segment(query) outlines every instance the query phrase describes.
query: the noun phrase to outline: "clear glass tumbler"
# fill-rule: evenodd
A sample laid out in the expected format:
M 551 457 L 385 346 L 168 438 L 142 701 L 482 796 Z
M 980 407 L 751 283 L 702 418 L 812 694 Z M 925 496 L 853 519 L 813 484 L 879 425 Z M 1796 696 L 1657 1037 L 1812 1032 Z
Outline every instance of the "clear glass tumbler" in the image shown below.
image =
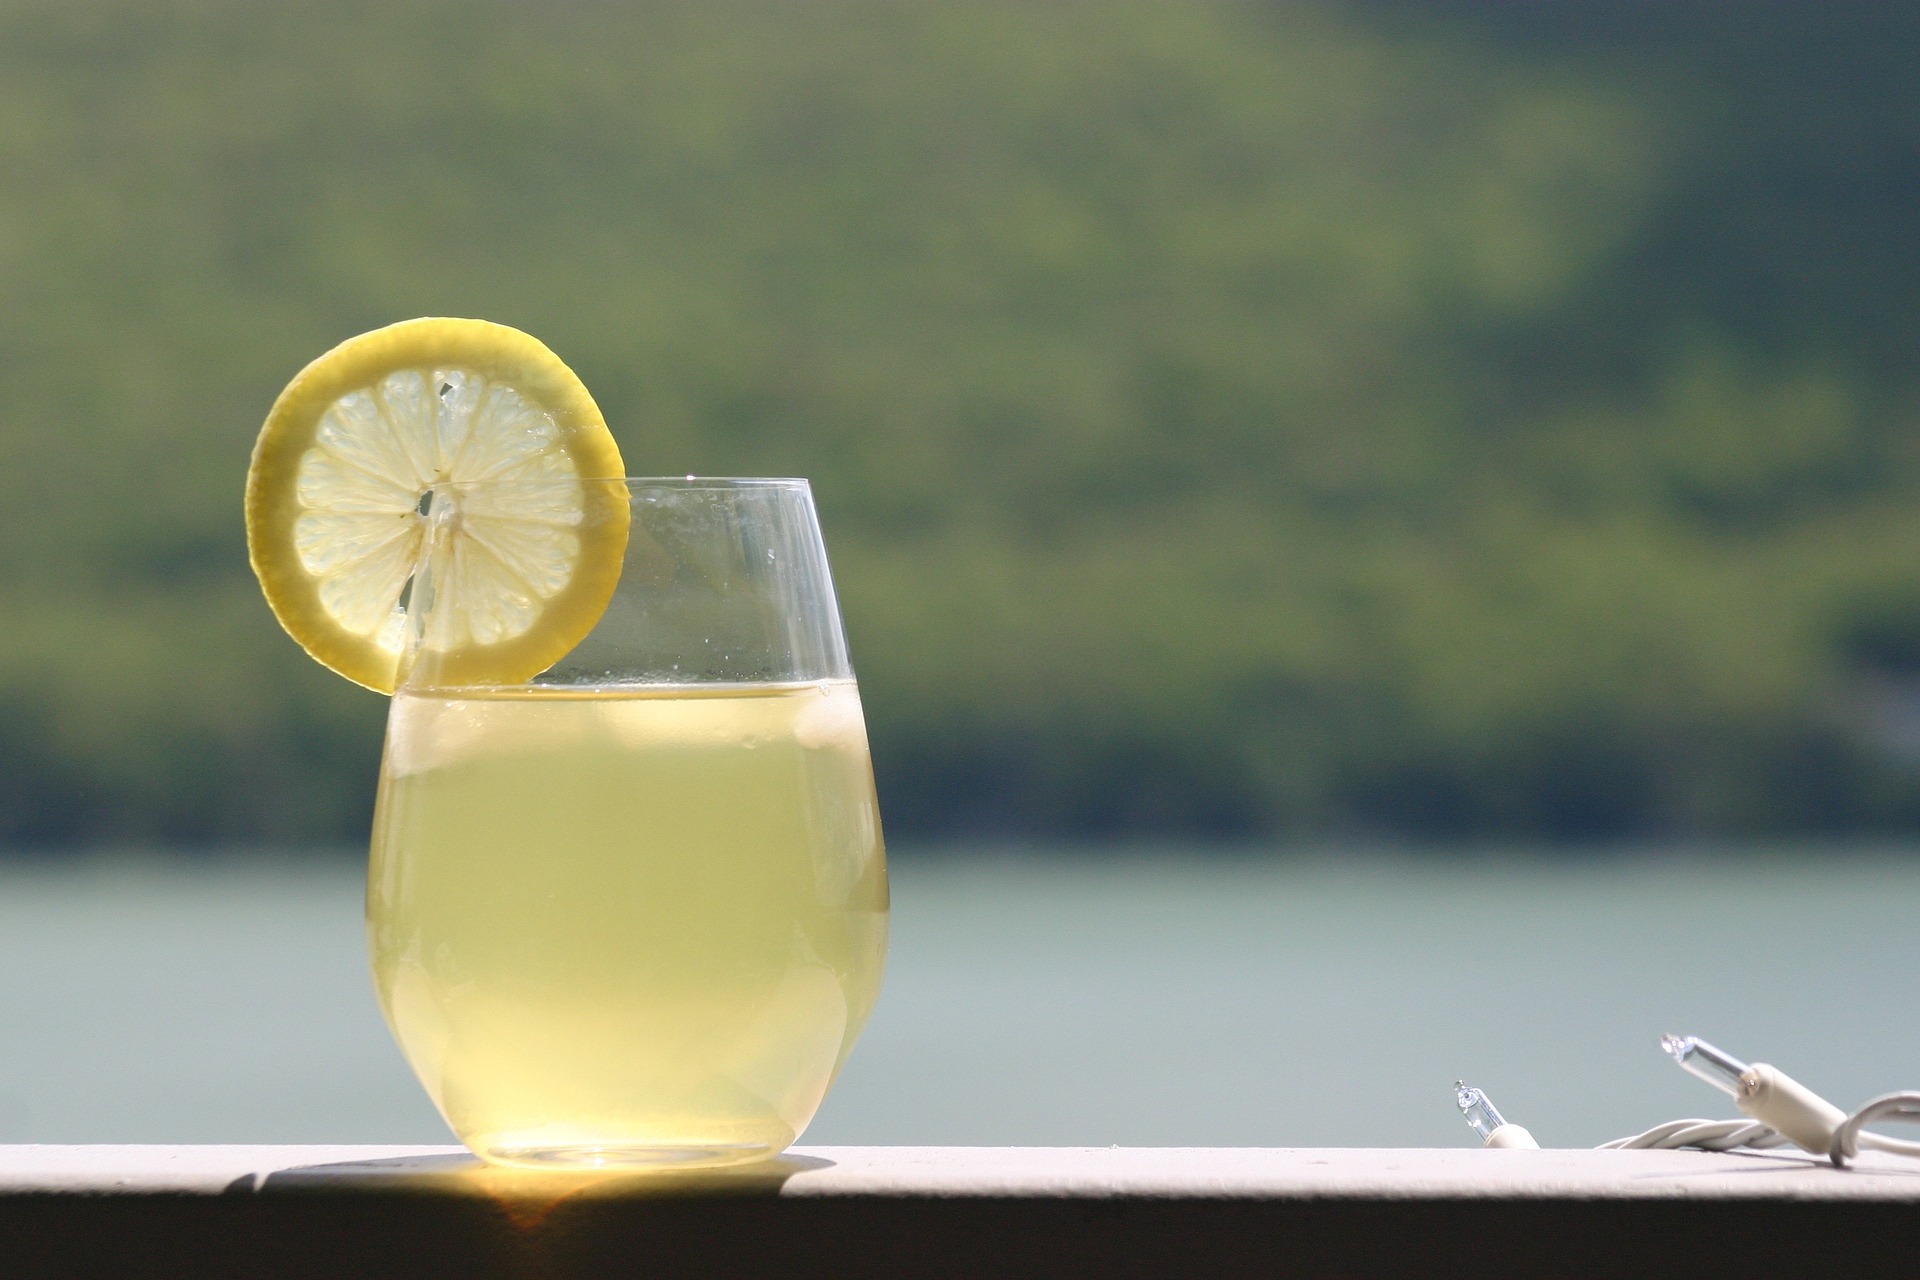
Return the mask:
M 433 600 L 415 600 L 416 648 L 390 710 L 373 838 L 367 909 L 377 994 L 403 1052 L 457 1136 L 489 1162 L 536 1167 L 707 1167 L 768 1158 L 788 1146 L 810 1122 L 877 999 L 887 941 L 888 887 L 864 721 L 810 492 L 805 480 L 590 480 L 582 519 L 626 522 L 625 562 L 605 613 L 573 650 L 543 673 L 515 685 L 478 685 L 433 657 Z M 485 499 L 480 485 L 436 489 L 438 511 Z

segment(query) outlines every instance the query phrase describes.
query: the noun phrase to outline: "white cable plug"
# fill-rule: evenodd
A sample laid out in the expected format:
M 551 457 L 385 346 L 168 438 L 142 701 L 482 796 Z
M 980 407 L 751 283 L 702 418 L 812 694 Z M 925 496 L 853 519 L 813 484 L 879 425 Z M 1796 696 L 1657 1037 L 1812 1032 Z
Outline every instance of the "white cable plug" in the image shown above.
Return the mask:
M 1602 1145 L 1602 1149 L 1664 1149 L 1690 1147 L 1719 1151 L 1738 1148 L 1763 1149 L 1791 1144 L 1843 1166 L 1863 1148 L 1920 1159 L 1920 1143 L 1897 1140 L 1864 1130 L 1865 1123 L 1885 1119 L 1920 1120 L 1920 1091 L 1885 1094 L 1849 1115 L 1768 1063 L 1748 1065 L 1696 1037 L 1663 1037 L 1660 1045 L 1683 1069 L 1732 1096 L 1749 1121 L 1678 1120 Z M 1456 1102 L 1467 1121 L 1490 1147 L 1538 1147 L 1526 1129 L 1507 1123 L 1483 1092 L 1456 1080 Z

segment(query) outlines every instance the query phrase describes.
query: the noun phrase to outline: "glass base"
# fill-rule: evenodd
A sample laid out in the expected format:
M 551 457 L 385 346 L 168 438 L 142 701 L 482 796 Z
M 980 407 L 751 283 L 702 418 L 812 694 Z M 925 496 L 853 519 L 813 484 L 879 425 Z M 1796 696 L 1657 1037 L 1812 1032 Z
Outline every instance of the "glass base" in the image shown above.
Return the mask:
M 478 1153 L 490 1163 L 521 1169 L 624 1172 L 701 1170 L 766 1161 L 779 1154 L 780 1148 L 768 1145 L 742 1143 L 698 1146 L 576 1145 L 487 1147 Z

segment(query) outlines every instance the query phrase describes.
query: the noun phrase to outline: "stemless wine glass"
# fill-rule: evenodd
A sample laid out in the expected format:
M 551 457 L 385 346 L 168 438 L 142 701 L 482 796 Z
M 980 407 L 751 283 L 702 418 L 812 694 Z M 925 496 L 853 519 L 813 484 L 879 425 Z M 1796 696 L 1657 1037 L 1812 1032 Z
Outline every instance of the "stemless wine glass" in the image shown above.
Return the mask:
M 770 1157 L 788 1146 L 810 1121 L 877 999 L 886 947 L 888 888 L 865 727 L 809 488 L 805 480 L 588 480 L 583 519 L 626 523 L 625 563 L 605 613 L 570 653 L 530 681 L 477 686 L 418 643 L 390 710 L 372 846 L 368 912 L 375 986 L 401 1049 L 459 1139 L 490 1162 L 531 1167 L 709 1167 Z M 442 485 L 430 499 L 443 511 L 483 498 L 481 486 Z M 415 635 L 432 637 L 436 602 L 415 590 Z

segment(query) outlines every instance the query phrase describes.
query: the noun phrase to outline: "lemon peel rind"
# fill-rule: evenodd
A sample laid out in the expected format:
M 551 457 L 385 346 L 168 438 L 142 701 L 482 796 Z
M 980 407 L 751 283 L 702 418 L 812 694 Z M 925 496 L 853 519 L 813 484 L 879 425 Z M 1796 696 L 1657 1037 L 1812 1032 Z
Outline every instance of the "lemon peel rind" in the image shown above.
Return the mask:
M 624 486 L 597 482 L 622 480 L 625 464 L 597 406 L 577 376 L 540 340 L 509 326 L 473 319 L 430 317 L 404 321 L 348 339 L 309 363 L 277 397 L 256 440 L 246 486 L 245 509 L 249 559 L 277 622 L 309 655 L 342 676 L 377 692 L 392 694 L 399 678 L 399 656 L 337 622 L 320 599 L 320 579 L 306 570 L 295 547 L 294 526 L 305 510 L 295 495 L 302 460 L 315 443 L 323 416 L 340 399 L 397 371 L 452 365 L 509 385 L 552 417 L 582 485 L 583 529 L 593 529 L 596 546 L 584 549 L 569 582 L 545 602 L 540 623 L 511 640 L 434 654 L 430 669 L 436 682 L 477 686 L 522 683 L 568 653 L 601 617 L 620 578 L 629 512 Z

